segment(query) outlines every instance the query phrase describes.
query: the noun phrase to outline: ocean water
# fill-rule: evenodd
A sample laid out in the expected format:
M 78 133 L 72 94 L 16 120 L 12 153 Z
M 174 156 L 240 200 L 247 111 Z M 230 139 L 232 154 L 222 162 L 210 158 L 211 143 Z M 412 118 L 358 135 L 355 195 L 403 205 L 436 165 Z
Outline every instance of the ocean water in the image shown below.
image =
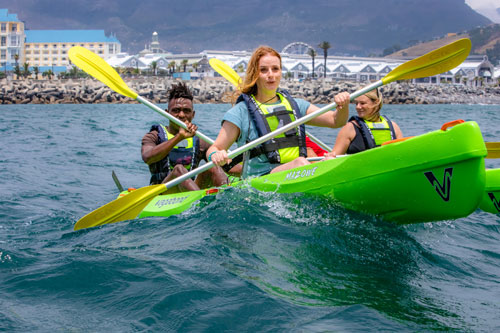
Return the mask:
M 118 193 L 110 174 L 114 170 L 124 187 L 140 187 L 148 184 L 148 169 L 139 156 L 141 138 L 151 125 L 164 119 L 143 105 L 1 105 L 0 110 L 0 331 L 19 332 L 121 332 L 154 331 L 168 332 L 281 331 L 291 332 L 430 331 L 491 332 L 500 331 L 500 216 L 478 211 L 465 218 L 451 221 L 399 226 L 341 208 L 325 199 L 307 197 L 299 194 L 278 195 L 235 188 L 203 200 L 200 204 L 177 216 L 133 220 L 75 232 L 72 227 L 80 217 L 114 199 Z M 500 105 L 386 105 L 383 112 L 399 124 L 407 137 L 438 129 L 443 123 L 459 118 L 478 121 L 486 141 L 500 141 Z M 215 139 L 226 105 L 196 105 L 196 122 L 203 133 Z M 338 130 L 307 128 L 331 146 Z M 487 168 L 500 167 L 500 160 L 486 160 Z

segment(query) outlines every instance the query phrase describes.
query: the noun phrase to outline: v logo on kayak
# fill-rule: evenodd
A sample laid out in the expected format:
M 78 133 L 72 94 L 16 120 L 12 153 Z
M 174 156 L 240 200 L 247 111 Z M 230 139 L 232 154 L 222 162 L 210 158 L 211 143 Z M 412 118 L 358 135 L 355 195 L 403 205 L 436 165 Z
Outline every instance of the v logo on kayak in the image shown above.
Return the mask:
M 424 173 L 427 178 L 436 191 L 443 200 L 447 202 L 450 198 L 451 179 L 452 177 L 453 168 L 452 167 L 450 168 L 446 168 L 444 171 L 443 182 L 441 183 L 438 181 L 433 172 L 426 172 Z
M 494 206 L 497 210 L 499 213 L 500 211 L 500 199 L 497 200 L 495 197 L 494 193 L 489 192 L 488 194 L 490 198 L 491 199 Z

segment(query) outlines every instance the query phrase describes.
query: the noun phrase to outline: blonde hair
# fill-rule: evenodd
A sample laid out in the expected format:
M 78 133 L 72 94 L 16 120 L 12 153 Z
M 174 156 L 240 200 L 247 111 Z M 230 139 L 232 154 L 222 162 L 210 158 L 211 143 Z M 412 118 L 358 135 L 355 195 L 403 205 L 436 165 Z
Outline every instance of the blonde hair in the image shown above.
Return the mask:
M 375 89 L 370 91 L 365 94 L 364 95 L 370 99 L 370 100 L 376 104 L 376 106 L 375 113 L 379 113 L 383 105 L 383 98 L 378 88 Z
M 259 77 L 259 61 L 263 56 L 270 55 L 278 57 L 280 64 L 280 70 L 282 67 L 282 62 L 280 54 L 272 48 L 268 46 L 259 46 L 253 53 L 249 61 L 247 68 L 245 77 L 243 82 L 240 87 L 240 91 L 246 94 L 257 94 L 257 87 L 256 83 Z

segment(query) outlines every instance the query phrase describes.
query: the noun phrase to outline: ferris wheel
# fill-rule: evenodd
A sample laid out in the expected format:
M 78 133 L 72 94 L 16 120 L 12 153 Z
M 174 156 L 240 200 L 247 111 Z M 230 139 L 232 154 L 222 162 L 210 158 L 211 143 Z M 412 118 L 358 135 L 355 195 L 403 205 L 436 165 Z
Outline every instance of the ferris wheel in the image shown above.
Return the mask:
M 281 53 L 294 54 L 302 54 L 307 55 L 310 49 L 314 50 L 314 48 L 306 43 L 302 42 L 292 42 L 284 47 L 281 52 Z

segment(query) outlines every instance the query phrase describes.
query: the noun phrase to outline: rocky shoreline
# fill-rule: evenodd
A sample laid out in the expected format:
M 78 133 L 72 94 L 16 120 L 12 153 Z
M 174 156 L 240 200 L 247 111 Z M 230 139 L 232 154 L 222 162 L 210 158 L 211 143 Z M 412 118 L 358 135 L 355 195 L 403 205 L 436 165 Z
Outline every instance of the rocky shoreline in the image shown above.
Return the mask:
M 1 79 L 0 104 L 81 104 L 104 103 L 137 103 L 136 101 L 115 92 L 97 80 L 89 79 L 47 80 L 29 80 L 10 81 L 6 79 Z M 405 82 L 390 84 L 381 88 L 385 104 L 500 104 L 500 87 L 476 87 L 447 84 L 412 84 Z M 351 82 L 339 82 L 309 81 L 299 82 L 282 80 L 281 87 L 288 90 L 295 97 L 303 98 L 315 104 L 327 104 L 332 102 L 335 94 L 341 91 L 354 92 L 367 84 Z M 233 88 L 228 82 L 221 78 L 206 78 L 202 80 L 188 81 L 188 86 L 192 89 L 195 103 L 230 103 Z M 129 88 L 154 103 L 166 103 L 166 91 L 175 80 L 168 78 L 141 77 L 124 80 Z

